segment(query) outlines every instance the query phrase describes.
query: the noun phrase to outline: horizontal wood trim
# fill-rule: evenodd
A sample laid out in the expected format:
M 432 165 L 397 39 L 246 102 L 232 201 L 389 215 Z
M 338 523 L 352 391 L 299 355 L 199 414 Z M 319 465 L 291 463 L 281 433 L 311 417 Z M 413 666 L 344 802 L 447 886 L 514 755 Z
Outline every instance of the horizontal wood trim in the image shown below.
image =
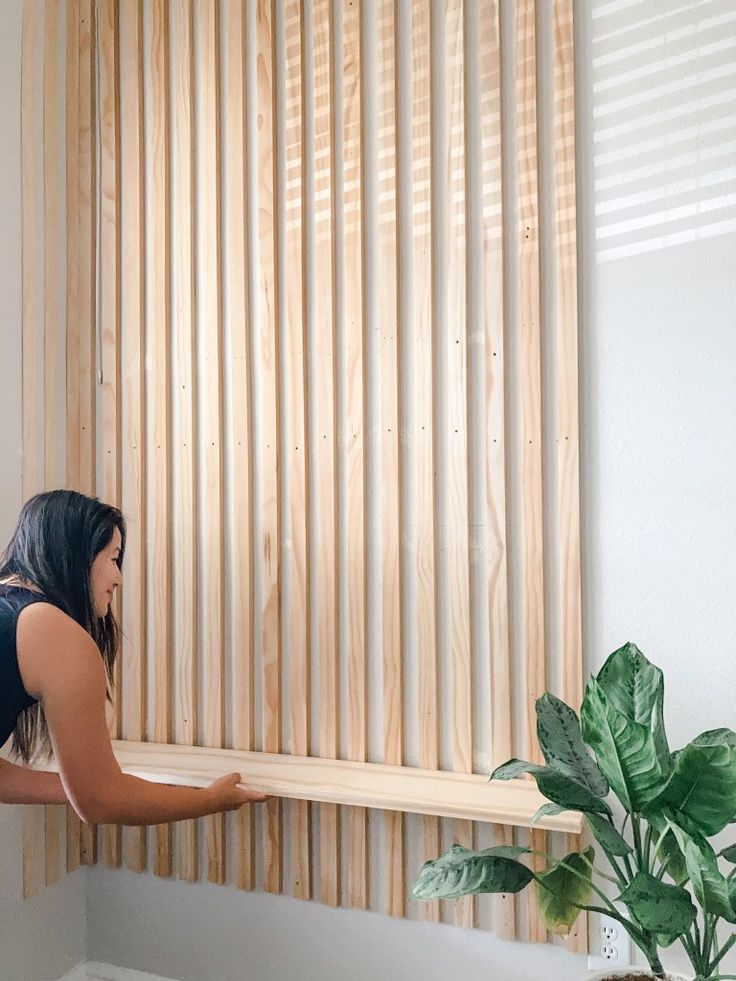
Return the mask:
M 485 775 L 429 770 L 419 768 L 255 752 L 126 741 L 112 741 L 115 755 L 123 771 L 157 783 L 201 787 L 227 772 L 242 772 L 249 788 L 277 797 L 373 808 L 527 827 L 536 811 L 546 800 L 531 781 L 517 780 L 489 782 Z M 541 819 L 537 828 L 577 834 L 582 831 L 582 816 L 575 811 Z M 57 770 L 54 762 L 38 769 Z

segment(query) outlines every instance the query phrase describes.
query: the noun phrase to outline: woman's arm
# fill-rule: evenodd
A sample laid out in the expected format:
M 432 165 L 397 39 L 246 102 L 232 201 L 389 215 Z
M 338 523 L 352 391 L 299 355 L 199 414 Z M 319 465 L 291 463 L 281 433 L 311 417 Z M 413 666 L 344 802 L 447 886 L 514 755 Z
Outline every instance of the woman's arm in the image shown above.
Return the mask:
M 58 774 L 37 771 L 10 763 L 0 758 L 0 803 L 15 804 L 65 804 L 69 802 Z

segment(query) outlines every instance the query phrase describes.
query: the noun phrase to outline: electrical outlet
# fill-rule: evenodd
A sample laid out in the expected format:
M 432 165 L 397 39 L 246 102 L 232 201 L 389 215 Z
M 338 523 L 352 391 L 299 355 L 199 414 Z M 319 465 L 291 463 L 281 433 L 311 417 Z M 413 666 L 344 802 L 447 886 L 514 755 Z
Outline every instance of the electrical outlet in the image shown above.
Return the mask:
M 598 971 L 610 968 L 627 968 L 630 964 L 630 939 L 628 934 L 617 920 L 607 916 L 599 916 L 597 929 L 591 935 L 588 969 Z

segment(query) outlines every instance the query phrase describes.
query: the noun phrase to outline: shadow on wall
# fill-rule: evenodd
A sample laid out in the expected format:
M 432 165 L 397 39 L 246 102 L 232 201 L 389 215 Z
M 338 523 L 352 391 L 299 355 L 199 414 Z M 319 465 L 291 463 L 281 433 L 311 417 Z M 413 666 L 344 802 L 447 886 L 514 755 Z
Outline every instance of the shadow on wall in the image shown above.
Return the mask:
M 718 0 L 654 3 L 650 0 L 612 0 L 599 4 L 590 14 L 594 103 L 593 126 L 593 161 L 596 209 L 595 218 L 596 258 L 600 263 L 736 231 L 736 5 Z

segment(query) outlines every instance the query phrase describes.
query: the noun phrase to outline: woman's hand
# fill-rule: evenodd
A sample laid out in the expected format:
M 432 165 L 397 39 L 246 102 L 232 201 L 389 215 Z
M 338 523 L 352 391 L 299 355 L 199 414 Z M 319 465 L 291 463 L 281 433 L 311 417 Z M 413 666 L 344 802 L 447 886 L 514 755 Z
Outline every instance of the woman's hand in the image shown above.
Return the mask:
M 236 810 L 246 803 L 262 802 L 267 800 L 267 796 L 260 791 L 250 790 L 240 785 L 242 778 L 240 772 L 232 772 L 213 781 L 206 789 L 216 806 L 217 812 Z

